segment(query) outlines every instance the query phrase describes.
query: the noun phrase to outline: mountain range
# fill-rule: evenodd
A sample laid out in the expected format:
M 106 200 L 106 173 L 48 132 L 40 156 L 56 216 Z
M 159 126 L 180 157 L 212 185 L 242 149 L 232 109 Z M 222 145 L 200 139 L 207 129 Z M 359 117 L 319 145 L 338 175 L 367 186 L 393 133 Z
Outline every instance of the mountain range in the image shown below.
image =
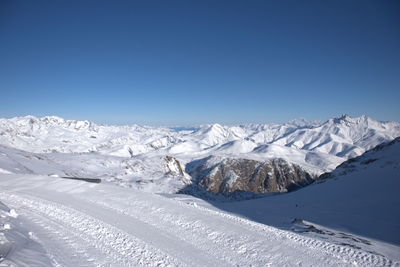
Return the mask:
M 380 122 L 364 116 L 354 118 L 346 115 L 323 122 L 310 122 L 299 120 L 281 124 L 267 124 L 229 125 L 211 124 L 185 129 L 134 125 L 130 126 L 117 126 L 99 125 L 89 121 L 67 120 L 53 116 L 38 118 L 30 116 L 7 119 L 0 119 L 0 171 L 8 173 L 33 173 L 51 175 L 82 177 L 95 177 L 129 187 L 136 187 L 144 190 L 160 192 L 175 192 L 196 181 L 209 192 L 220 193 L 233 192 L 237 190 L 251 191 L 257 193 L 284 192 L 291 188 L 310 183 L 314 179 L 323 173 L 331 171 L 346 160 L 360 155 L 371 148 L 400 136 L 400 122 Z M 271 167 L 275 175 L 259 177 L 258 182 L 249 187 L 249 179 L 254 176 L 259 168 L 263 168 L 266 174 Z M 193 165 L 201 162 L 207 164 L 196 168 L 202 168 L 204 176 L 200 177 L 193 173 Z M 218 184 L 223 186 L 215 186 L 216 177 L 208 175 L 213 171 L 218 173 Z M 248 170 L 243 177 L 239 174 L 246 165 Z M 259 187 L 267 180 L 271 186 Z M 283 171 L 284 168 L 294 171 L 299 175 L 294 175 L 289 171 Z M 180 172 L 169 171 L 171 168 Z

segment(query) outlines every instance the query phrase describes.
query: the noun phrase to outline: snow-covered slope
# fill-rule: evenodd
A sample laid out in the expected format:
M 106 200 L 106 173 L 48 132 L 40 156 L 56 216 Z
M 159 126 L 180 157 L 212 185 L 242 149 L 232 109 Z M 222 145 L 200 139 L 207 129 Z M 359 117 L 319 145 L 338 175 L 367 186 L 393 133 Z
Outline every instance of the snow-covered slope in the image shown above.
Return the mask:
M 190 183 L 190 178 L 183 170 L 181 163 L 176 159 L 172 157 L 164 156 L 141 157 L 127 158 L 95 153 L 79 153 L 75 154 L 65 153 L 32 153 L 0 145 L 0 173 L 9 174 L 36 174 L 59 177 L 70 177 L 99 178 L 104 182 L 111 182 L 126 187 L 132 187 L 146 191 L 157 193 L 168 193 L 175 192 Z
M 0 174 L 0 198 L 10 207 L 16 210 L 24 224 L 25 228 L 30 230 L 35 241 L 42 245 L 54 266 L 269 266 L 395 266 L 398 257 L 377 254 L 342 245 L 335 244 L 257 223 L 213 208 L 204 208 L 192 202 L 184 202 L 132 189 L 127 189 L 106 184 L 94 184 L 45 176 Z M 35 260 L 35 255 L 15 249 L 20 255 L 10 254 L 4 263 L 9 264 L 11 259 L 17 260 L 24 256 Z M 36 266 L 47 266 L 41 263 Z
M 219 207 L 245 216 L 269 225 L 284 226 L 290 228 L 299 226 L 291 224 L 296 217 L 304 229 L 304 232 L 317 233 L 320 225 L 327 227 L 360 235 L 372 239 L 382 240 L 399 245 L 400 241 L 400 215 L 399 211 L 400 203 L 399 193 L 400 183 L 400 137 L 393 141 L 387 144 L 380 145 L 358 157 L 347 161 L 329 174 L 323 175 L 322 180 L 295 192 L 258 199 L 233 203 L 214 203 Z M 322 238 L 328 238 L 331 233 L 320 230 Z M 340 242 L 348 243 L 350 239 L 344 235 Z M 350 245 L 357 246 L 364 245 L 360 241 Z M 400 250 L 397 246 L 398 251 L 400 256 Z
M 33 233 L 28 229 L 24 227 L 23 222 L 19 217 L 17 212 L 0 202 L 0 266 L 52 266 L 51 258 L 47 255 L 45 250 L 40 243 L 37 242 Z
M 277 139 L 274 143 L 303 149 L 311 151 L 316 151 L 335 155 L 341 157 L 349 158 L 357 156 L 369 149 L 385 141 L 387 141 L 399 136 L 400 124 L 396 122 L 387 122 L 385 123 L 376 121 L 366 116 L 355 118 L 346 115 L 339 118 L 331 119 L 321 125 L 307 129 L 300 129 L 288 135 Z

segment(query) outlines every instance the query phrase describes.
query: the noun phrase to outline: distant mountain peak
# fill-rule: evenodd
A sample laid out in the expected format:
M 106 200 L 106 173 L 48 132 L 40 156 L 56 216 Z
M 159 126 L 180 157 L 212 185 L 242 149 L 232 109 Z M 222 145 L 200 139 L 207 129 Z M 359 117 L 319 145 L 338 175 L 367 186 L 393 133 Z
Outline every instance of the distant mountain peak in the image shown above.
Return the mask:
M 298 119 L 294 119 L 289 121 L 284 125 L 289 125 L 301 127 L 308 126 L 316 126 L 321 124 L 321 121 L 316 120 L 314 121 L 308 120 L 304 118 L 296 118 Z
M 327 122 L 336 123 L 334 124 L 349 123 L 356 123 L 354 124 L 369 122 L 367 121 L 372 121 L 379 122 L 377 121 L 376 121 L 366 115 L 362 115 L 358 117 L 353 117 L 347 114 L 343 114 L 343 115 L 328 120 Z
M 353 119 L 350 115 L 346 114 L 342 114 L 341 116 L 337 117 L 331 119 L 331 121 L 338 124 L 342 122 L 349 121 L 352 119 Z

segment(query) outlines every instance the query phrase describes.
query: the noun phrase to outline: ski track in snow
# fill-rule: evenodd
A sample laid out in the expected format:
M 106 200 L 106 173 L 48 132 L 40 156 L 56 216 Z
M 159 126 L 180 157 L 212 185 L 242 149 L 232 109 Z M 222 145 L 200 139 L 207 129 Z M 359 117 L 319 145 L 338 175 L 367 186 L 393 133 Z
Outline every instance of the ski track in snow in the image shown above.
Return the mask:
M 179 204 L 188 206 L 197 212 L 200 210 L 206 219 L 213 215 L 213 219 L 221 220 L 220 216 L 225 219 L 224 224 L 229 224 L 229 229 L 234 229 L 241 234 L 240 238 L 228 235 L 221 232 L 216 232 L 211 229 L 209 224 L 206 225 L 197 220 L 193 221 L 189 217 L 182 214 L 178 217 L 166 216 L 158 216 L 162 221 L 163 230 L 169 231 L 175 228 L 169 228 L 164 226 L 169 223 L 185 228 L 192 233 L 194 232 L 197 234 L 206 233 L 209 238 L 218 246 L 212 249 L 224 248 L 229 249 L 243 255 L 247 259 L 243 262 L 236 262 L 239 266 L 249 261 L 260 260 L 259 264 L 265 263 L 262 258 L 271 259 L 271 256 L 260 254 L 256 252 L 263 243 L 251 240 L 251 235 L 255 232 L 261 234 L 270 240 L 274 240 L 278 242 L 283 239 L 291 240 L 296 242 L 285 244 L 295 249 L 300 244 L 318 252 L 323 252 L 352 265 L 373 266 L 392 266 L 394 263 L 384 257 L 353 249 L 346 246 L 341 246 L 302 236 L 254 222 L 224 212 L 213 210 L 198 206 L 194 206 L 179 202 Z M 129 216 L 133 216 L 138 211 L 134 209 L 129 209 L 129 212 L 116 208 L 104 201 L 96 202 L 96 203 Z M 159 213 L 161 209 L 154 208 L 147 202 L 135 202 L 144 210 L 151 213 Z M 335 259 L 331 262 L 326 263 L 337 263 Z M 310 256 L 316 255 L 311 251 Z M 226 254 L 226 249 L 222 252 Z M 120 201 L 119 205 L 124 204 Z M 239 228 L 237 223 L 240 224 Z
M 193 205 L 156 195 L 134 192 L 130 195 L 115 195 L 94 190 L 88 194 L 73 194 L 51 191 L 39 188 L 14 190 L 5 186 L 0 193 L 0 198 L 11 207 L 15 208 L 34 233 L 35 238 L 44 245 L 55 266 L 236 266 L 394 266 L 398 264 L 384 257 L 348 247 L 329 243 L 277 229 L 220 211 Z
M 64 236 L 60 239 L 65 240 L 69 237 L 75 240 L 66 243 L 78 244 L 81 239 L 88 243 L 89 247 L 95 247 L 99 252 L 95 255 L 107 255 L 108 263 L 100 263 L 106 265 L 135 266 L 139 265 L 144 266 L 167 266 L 171 265 L 180 266 L 184 264 L 133 236 L 117 228 L 69 207 L 52 202 L 43 199 L 30 196 L 12 195 L 1 194 L 2 197 L 17 207 L 22 206 L 38 213 L 42 216 L 50 219 L 38 223 L 45 228 L 48 221 L 55 221 L 59 229 L 49 227 L 48 232 Z M 61 255 L 64 259 L 64 251 L 60 251 L 57 255 L 53 255 L 54 259 Z M 89 257 L 86 262 L 95 261 Z M 84 258 L 87 258 L 88 254 L 82 251 L 84 253 Z M 93 262 L 92 266 L 99 265 Z M 70 267 L 71 262 L 66 263 Z M 74 237 L 78 234 L 78 238 Z M 81 251 L 78 248 L 77 252 Z
M 39 242 L 44 241 L 45 244 L 51 239 L 51 243 L 46 246 L 46 250 L 50 258 L 55 266 L 90 266 L 95 265 L 99 266 L 104 264 L 107 261 L 103 259 L 102 255 L 96 254 L 96 250 L 92 247 L 91 243 L 84 239 L 79 232 L 73 231 L 73 228 L 66 227 L 57 220 L 51 218 L 45 214 L 37 211 L 33 212 L 26 207 L 28 206 L 20 206 L 20 210 L 29 220 L 24 219 L 24 223 L 29 226 L 34 233 L 33 238 Z M 94 259 L 93 255 L 96 255 L 96 259 Z

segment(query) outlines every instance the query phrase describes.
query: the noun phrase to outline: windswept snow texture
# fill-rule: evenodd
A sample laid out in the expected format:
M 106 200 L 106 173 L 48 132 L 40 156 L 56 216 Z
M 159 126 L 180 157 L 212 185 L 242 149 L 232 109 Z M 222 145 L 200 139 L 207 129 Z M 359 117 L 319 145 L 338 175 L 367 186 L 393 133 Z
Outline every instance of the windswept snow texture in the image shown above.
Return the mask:
M 132 189 L 128 189 L 106 184 L 94 184 L 45 176 L 0 174 L 0 197 L 8 206 L 17 211 L 24 227 L 31 229 L 34 240 L 44 248 L 53 266 L 356 266 L 396 266 L 395 259 L 343 245 L 331 243 L 264 225 L 212 208 L 205 208 L 197 205 L 193 202 L 184 202 L 169 198 Z M 17 261 L 24 256 L 36 259 L 36 255 L 19 253 L 6 255 L 5 259 Z
M 49 266 L 53 265 L 51 259 L 42 246 L 35 238 L 34 234 L 24 227 L 24 220 L 20 218 L 18 213 L 15 210 L 8 207 L 1 202 L 0 203 L 0 266 Z

